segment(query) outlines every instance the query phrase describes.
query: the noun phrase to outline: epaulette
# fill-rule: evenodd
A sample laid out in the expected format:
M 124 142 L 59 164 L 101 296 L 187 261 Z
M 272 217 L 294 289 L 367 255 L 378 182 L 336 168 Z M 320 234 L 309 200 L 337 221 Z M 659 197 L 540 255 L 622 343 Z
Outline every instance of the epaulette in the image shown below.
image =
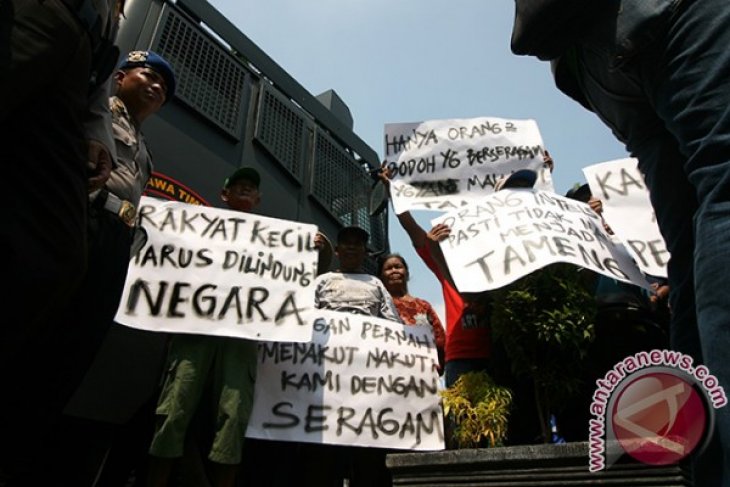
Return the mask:
M 118 97 L 114 96 L 110 98 L 110 109 L 113 114 L 118 115 L 124 114 L 126 108 L 123 102 Z

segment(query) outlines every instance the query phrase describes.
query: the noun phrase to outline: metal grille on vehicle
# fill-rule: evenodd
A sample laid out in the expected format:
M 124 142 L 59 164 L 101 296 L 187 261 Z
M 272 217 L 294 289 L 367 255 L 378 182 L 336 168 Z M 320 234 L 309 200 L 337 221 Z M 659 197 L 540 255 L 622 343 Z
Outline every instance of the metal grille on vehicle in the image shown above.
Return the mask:
M 298 111 L 297 107 L 287 99 L 262 82 L 262 88 L 260 93 L 258 115 L 254 137 L 260 143 L 298 180 L 301 180 L 301 170 L 303 163 L 305 141 L 304 136 L 305 119 Z
M 202 31 L 200 27 L 192 23 L 167 6 L 165 11 L 161 17 L 157 32 L 152 44 L 152 49 L 162 55 L 172 64 L 175 71 L 177 84 L 176 96 L 236 139 L 241 140 L 244 116 L 242 112 L 244 88 L 247 72 L 239 62 Z

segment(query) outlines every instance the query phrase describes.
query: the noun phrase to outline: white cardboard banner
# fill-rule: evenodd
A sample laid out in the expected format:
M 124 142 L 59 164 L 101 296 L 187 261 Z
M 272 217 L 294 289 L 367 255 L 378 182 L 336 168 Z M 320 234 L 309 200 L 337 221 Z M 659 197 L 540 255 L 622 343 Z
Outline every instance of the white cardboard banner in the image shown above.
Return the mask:
M 623 281 L 649 288 L 649 284 L 622 245 L 613 241 L 603 228 L 599 217 L 585 204 L 553 193 L 528 189 L 505 189 L 486 197 L 478 203 L 447 213 L 432 220 L 432 224 L 443 223 L 451 227 L 451 236 L 440 244 L 453 279 L 460 292 L 478 292 L 500 288 L 547 265 L 558 262 L 571 263 Z
M 667 263 L 670 256 L 663 238 L 659 230 L 649 196 L 649 192 L 642 175 L 638 168 L 638 161 L 634 158 L 626 158 L 596 164 L 582 169 L 593 195 L 602 201 L 604 219 L 614 232 L 623 242 L 641 270 L 647 274 L 667 278 Z
M 149 238 L 145 245 L 132 260 L 115 320 L 124 325 L 144 330 L 238 337 L 260 340 L 284 340 L 298 342 L 311 340 L 312 329 L 304 314 L 315 305 L 313 297 L 318 255 L 313 242 L 318 228 L 313 225 L 265 217 L 254 214 L 143 197 L 140 204 L 140 218 Z
M 391 196 L 396 214 L 413 209 L 447 211 L 472 203 L 494 192 L 494 185 L 499 179 L 520 169 L 532 169 L 539 173 L 535 187 L 547 191 L 553 191 L 553 185 L 549 170 L 544 165 L 543 156 L 544 150 L 541 136 L 535 120 L 515 120 L 481 117 L 483 118 L 435 120 L 413 123 L 385 124 L 385 165 L 392 170 Z
M 437 355 L 431 328 L 426 326 L 410 326 L 378 318 L 326 310 L 311 311 L 314 332 L 312 342 L 303 344 L 267 342 L 259 344 L 259 359 L 253 409 L 246 433 L 247 437 L 277 440 L 416 450 L 439 450 L 444 448 L 443 416 L 438 393 Z

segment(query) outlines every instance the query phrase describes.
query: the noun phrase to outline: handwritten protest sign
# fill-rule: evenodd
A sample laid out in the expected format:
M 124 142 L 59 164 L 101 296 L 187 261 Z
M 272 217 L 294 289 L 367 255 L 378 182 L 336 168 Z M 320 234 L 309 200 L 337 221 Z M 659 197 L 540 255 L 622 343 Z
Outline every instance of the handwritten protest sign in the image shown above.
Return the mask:
M 438 393 L 437 356 L 431 328 L 427 326 L 410 326 L 377 318 L 326 310 L 316 310 L 312 312 L 314 334 L 312 342 L 303 344 L 266 342 L 259 345 L 259 360 L 253 409 L 246 435 L 253 438 L 419 450 L 444 449 L 443 418 Z
M 593 195 L 602 200 L 604 218 L 615 234 L 622 240 L 642 271 L 650 275 L 667 277 L 667 263 L 669 259 L 669 253 L 658 227 L 646 185 L 637 165 L 638 161 L 634 158 L 626 158 L 597 164 L 584 168 L 583 171 Z
M 391 196 L 395 211 L 399 214 L 411 209 L 423 209 L 448 211 L 474 202 L 493 192 L 495 183 L 504 176 L 521 169 L 531 169 L 539 172 L 535 188 L 552 191 L 553 187 L 549 170 L 544 168 L 543 157 L 544 150 L 541 136 L 535 120 L 512 120 L 496 118 L 434 120 L 425 122 L 385 124 L 385 163 L 394 175 L 391 184 Z
M 303 314 L 314 306 L 313 283 L 316 276 L 317 252 L 314 247 L 317 226 L 232 211 L 143 197 L 140 206 L 141 221 L 150 238 L 132 261 L 115 321 L 131 327 L 149 330 L 238 337 L 267 340 L 308 341 L 311 337 L 311 326 Z
M 599 217 L 586 204 L 551 193 L 537 190 L 524 189 L 520 190 L 503 190 L 489 196 L 478 203 L 448 213 L 433 220 L 432 224 L 445 223 L 451 227 L 451 235 L 441 245 L 451 274 L 460 292 L 479 292 L 499 288 L 551 263 L 562 262 L 571 263 L 623 281 L 649 287 L 640 271 L 621 244 L 613 242 L 603 228 Z

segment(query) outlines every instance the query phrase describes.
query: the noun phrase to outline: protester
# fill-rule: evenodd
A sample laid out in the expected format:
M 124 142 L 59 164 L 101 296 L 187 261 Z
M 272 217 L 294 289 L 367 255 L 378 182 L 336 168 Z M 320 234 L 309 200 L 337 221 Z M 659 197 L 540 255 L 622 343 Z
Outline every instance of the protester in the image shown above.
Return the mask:
M 538 403 L 535 391 L 539 386 L 531 376 L 515 374 L 512 361 L 516 359 L 510 355 L 508 348 L 499 335 L 495 334 L 492 338 L 489 365 L 487 370 L 498 384 L 509 389 L 511 393 L 510 423 L 505 440 L 505 445 L 515 445 L 541 443 L 552 441 L 565 441 L 557 433 L 558 426 L 554 411 L 545 411 L 551 415 L 552 426 L 556 431 L 555 438 L 547 438 L 546 427 L 540 420 L 547 421 L 548 418 L 540 418 L 540 414 L 535 412 L 543 405 Z M 500 178 L 495 184 L 494 191 L 498 192 L 507 189 L 528 189 L 533 188 L 539 175 L 534 171 L 529 169 L 522 169 Z M 431 233 L 439 242 L 447 238 L 450 233 L 450 228 L 434 228 Z M 532 274 L 541 273 L 540 278 L 545 281 L 550 281 L 555 271 L 541 269 Z M 544 156 L 546 166 L 551 172 L 554 168 L 554 162 L 546 150 Z M 492 314 L 491 306 L 488 313 Z M 554 409 L 559 408 L 556 404 Z
M 151 455 L 148 472 L 148 486 L 167 486 L 175 459 L 182 457 L 189 424 L 199 405 L 207 384 L 209 373 L 213 373 L 213 391 L 215 407 L 214 436 L 208 457 L 211 461 L 210 480 L 212 486 L 233 486 L 242 457 L 243 442 L 252 407 L 257 358 L 256 342 L 241 338 L 184 334 L 177 334 L 171 339 L 166 378 L 156 411 L 158 422 L 149 451 Z M 220 197 L 231 210 L 250 213 L 260 203 L 261 195 L 259 188 L 261 181 L 258 171 L 250 167 L 244 167 L 235 171 L 224 183 Z
M 613 362 L 607 363 L 601 375 L 618 361 L 631 353 L 668 346 L 668 304 L 665 299 L 668 292 L 667 280 L 659 276 L 644 275 L 653 287 L 649 291 L 636 285 L 623 282 L 601 274 L 595 274 L 595 291 L 597 303 L 597 313 L 596 320 L 597 332 L 604 327 L 608 337 L 612 337 Z M 614 232 L 603 217 L 603 202 L 592 194 L 587 183 L 567 191 L 566 197 L 587 203 L 595 213 L 600 216 L 605 230 L 612 236 Z M 616 333 L 622 330 L 629 331 L 633 325 L 633 333 L 639 333 L 632 339 L 617 339 Z
M 594 323 L 594 339 L 588 351 L 581 397 L 569 410 L 571 414 L 571 421 L 564 422 L 563 430 L 571 440 L 580 441 L 588 440 L 589 409 L 595 387 L 596 380 L 602 378 L 614 365 L 628 356 L 638 352 L 666 348 L 668 344 L 667 300 L 660 300 L 653 291 L 584 269 L 582 270 L 583 282 L 590 287 L 595 297 L 596 311 Z M 566 197 L 586 203 L 601 217 L 603 226 L 609 235 L 613 235 L 613 231 L 603 218 L 603 202 L 593 195 L 587 183 L 573 188 L 566 193 Z M 666 278 L 644 275 L 650 282 L 654 283 L 656 289 L 666 286 Z
M 400 322 L 401 320 L 389 293 L 378 278 L 364 272 L 363 267 L 367 254 L 367 242 L 370 236 L 364 229 L 354 226 L 342 228 L 338 233 L 335 251 L 339 261 L 339 267 L 337 271 L 323 274 L 317 277 L 315 293 L 315 307 L 380 317 L 386 319 Z
M 349 226 L 343 228 L 338 232 L 335 250 L 339 263 L 337 270 L 318 276 L 315 285 L 315 307 L 318 308 L 378 317 L 389 320 L 401 322 L 401 319 L 389 293 L 381 281 L 363 270 L 367 254 L 368 232 L 361 227 Z M 299 450 L 304 472 L 300 485 L 311 486 L 341 486 L 346 479 L 351 487 L 368 487 L 389 486 L 391 482 L 389 472 L 385 465 L 386 450 L 377 448 L 302 443 Z
M 451 330 L 452 335 L 468 336 L 470 323 L 483 323 L 488 333 L 486 341 L 475 344 L 471 341 L 462 339 L 462 350 L 470 346 L 473 354 L 488 352 L 485 358 L 466 358 L 450 359 L 449 346 L 449 329 L 447 325 L 446 368 L 446 386 L 450 386 L 463 374 L 476 371 L 486 371 L 499 385 L 509 388 L 511 392 L 510 424 L 505 444 L 510 445 L 539 443 L 546 441 L 543 430 L 548 426 L 541 424 L 539 414 L 535 414 L 536 408 L 535 385 L 531 376 L 517 375 L 513 372 L 512 359 L 504 343 L 492 334 L 490 322 L 493 311 L 493 291 L 478 293 L 457 293 L 438 243 L 448 238 L 452 230 L 446 224 L 436 224 L 425 236 L 428 241 L 426 245 L 416 249 L 434 271 L 442 284 L 447 305 L 447 322 L 449 318 L 449 301 L 456 304 L 463 303 L 462 320 L 467 325 L 462 330 L 458 325 Z M 534 170 L 522 169 L 501 178 L 495 183 L 495 191 L 509 189 L 532 188 L 537 180 L 538 175 Z M 404 227 L 413 229 L 412 217 L 406 213 L 398 216 Z M 418 231 L 410 230 L 409 234 L 419 235 Z M 552 274 L 545 274 L 548 280 Z M 561 439 L 556 434 L 556 440 Z
M 210 462 L 207 474 L 212 486 L 232 486 L 237 480 L 242 459 L 244 438 L 252 408 L 257 360 L 257 345 L 255 341 L 241 338 L 186 334 L 176 334 L 171 340 L 166 369 L 167 373 L 156 409 L 157 423 L 149 450 L 150 456 L 147 479 L 150 486 L 168 486 L 175 460 L 184 456 L 186 439 L 194 437 L 190 431 L 191 420 L 208 400 L 202 401 L 204 393 L 212 394 L 213 421 L 204 421 L 204 428 L 208 431 L 212 427 L 212 445 L 207 456 Z M 261 199 L 259 171 L 251 167 L 244 167 L 237 170 L 226 179 L 221 190 L 221 200 L 232 210 L 249 213 L 257 207 Z M 323 234 L 317 234 L 314 242 L 325 267 L 330 254 Z
M 300 471 L 311 467 L 307 465 L 302 466 L 301 461 L 309 462 L 312 458 L 304 458 L 306 453 L 299 453 L 302 449 L 306 450 L 309 446 L 297 442 L 273 440 L 267 440 L 256 438 L 246 438 L 244 442 L 244 456 L 241 466 L 241 471 L 238 477 L 239 484 L 246 486 L 250 485 L 260 487 L 289 487 L 296 484 L 304 485 Z M 314 243 L 318 251 L 318 257 L 317 276 L 329 272 L 334 252 L 334 247 L 324 233 L 316 232 Z M 272 458 L 287 458 L 287 468 L 276 469 L 272 470 L 259 468 L 268 461 Z
M 408 266 L 404 258 L 399 254 L 391 253 L 380 257 L 378 263 L 378 275 L 390 294 L 404 324 L 429 326 L 432 330 L 439 359 L 439 367 L 442 371 L 445 339 L 445 333 L 439 317 L 429 302 L 411 295 L 408 290 L 408 283 L 410 276 Z
M 5 216 L 0 235 L 0 249 L 5 260 L 3 275 L 8 285 L 0 304 L 5 312 L 5 321 L 14 325 L 2 327 L 0 338 L 0 379 L 5 389 L 16 393 L 3 399 L 0 409 L 0 430 L 4 439 L 0 457 L 0 476 L 18 479 L 30 471 L 26 460 L 36 454 L 35 445 L 26 447 L 28 436 L 24 415 L 38 419 L 29 408 L 22 389 L 54 366 L 37 351 L 47 334 L 64 325 L 56 319 L 56 313 L 65 306 L 80 285 L 86 270 L 87 189 L 104 183 L 112 167 L 113 143 L 107 105 L 109 86 L 106 82 L 118 54 L 113 45 L 121 2 L 106 0 L 84 3 L 86 10 L 75 10 L 65 1 L 9 0 L 0 3 L 0 131 L 3 135 L 4 176 L 13 183 L 2 191 L 3 208 L 14 208 Z M 82 15 L 96 27 L 93 33 L 82 26 Z
M 463 373 L 474 371 L 487 371 L 491 345 L 487 314 L 489 299 L 486 293 L 472 294 L 464 296 L 457 290 L 450 276 L 439 246 L 429 242 L 447 238 L 450 231 L 449 227 L 442 224 L 434 226 L 428 233 L 417 223 L 409 211 L 396 215 L 401 225 L 408 235 L 414 248 L 425 264 L 434 274 L 441 285 L 445 307 L 446 329 L 444 348 L 444 378 L 446 387 L 450 387 Z M 379 176 L 384 185 L 390 188 L 390 176 L 384 167 Z
M 649 5 L 643 0 L 625 0 L 621 2 L 591 2 L 576 8 L 575 3 L 518 0 L 512 39 L 512 52 L 551 60 L 557 87 L 600 117 L 638 161 L 640 171 L 644 174 L 659 226 L 671 256 L 668 270 L 672 319 L 670 331 L 671 346 L 707 366 L 722 387 L 730 387 L 730 363 L 724 358 L 730 346 L 730 304 L 725 295 L 726 270 L 730 265 L 730 249 L 725 243 L 729 218 L 730 180 L 730 115 L 730 30 L 730 4 L 723 0 L 683 1 L 662 0 Z M 730 485 L 730 409 L 715 409 L 720 446 L 704 449 L 694 466 L 696 485 Z

